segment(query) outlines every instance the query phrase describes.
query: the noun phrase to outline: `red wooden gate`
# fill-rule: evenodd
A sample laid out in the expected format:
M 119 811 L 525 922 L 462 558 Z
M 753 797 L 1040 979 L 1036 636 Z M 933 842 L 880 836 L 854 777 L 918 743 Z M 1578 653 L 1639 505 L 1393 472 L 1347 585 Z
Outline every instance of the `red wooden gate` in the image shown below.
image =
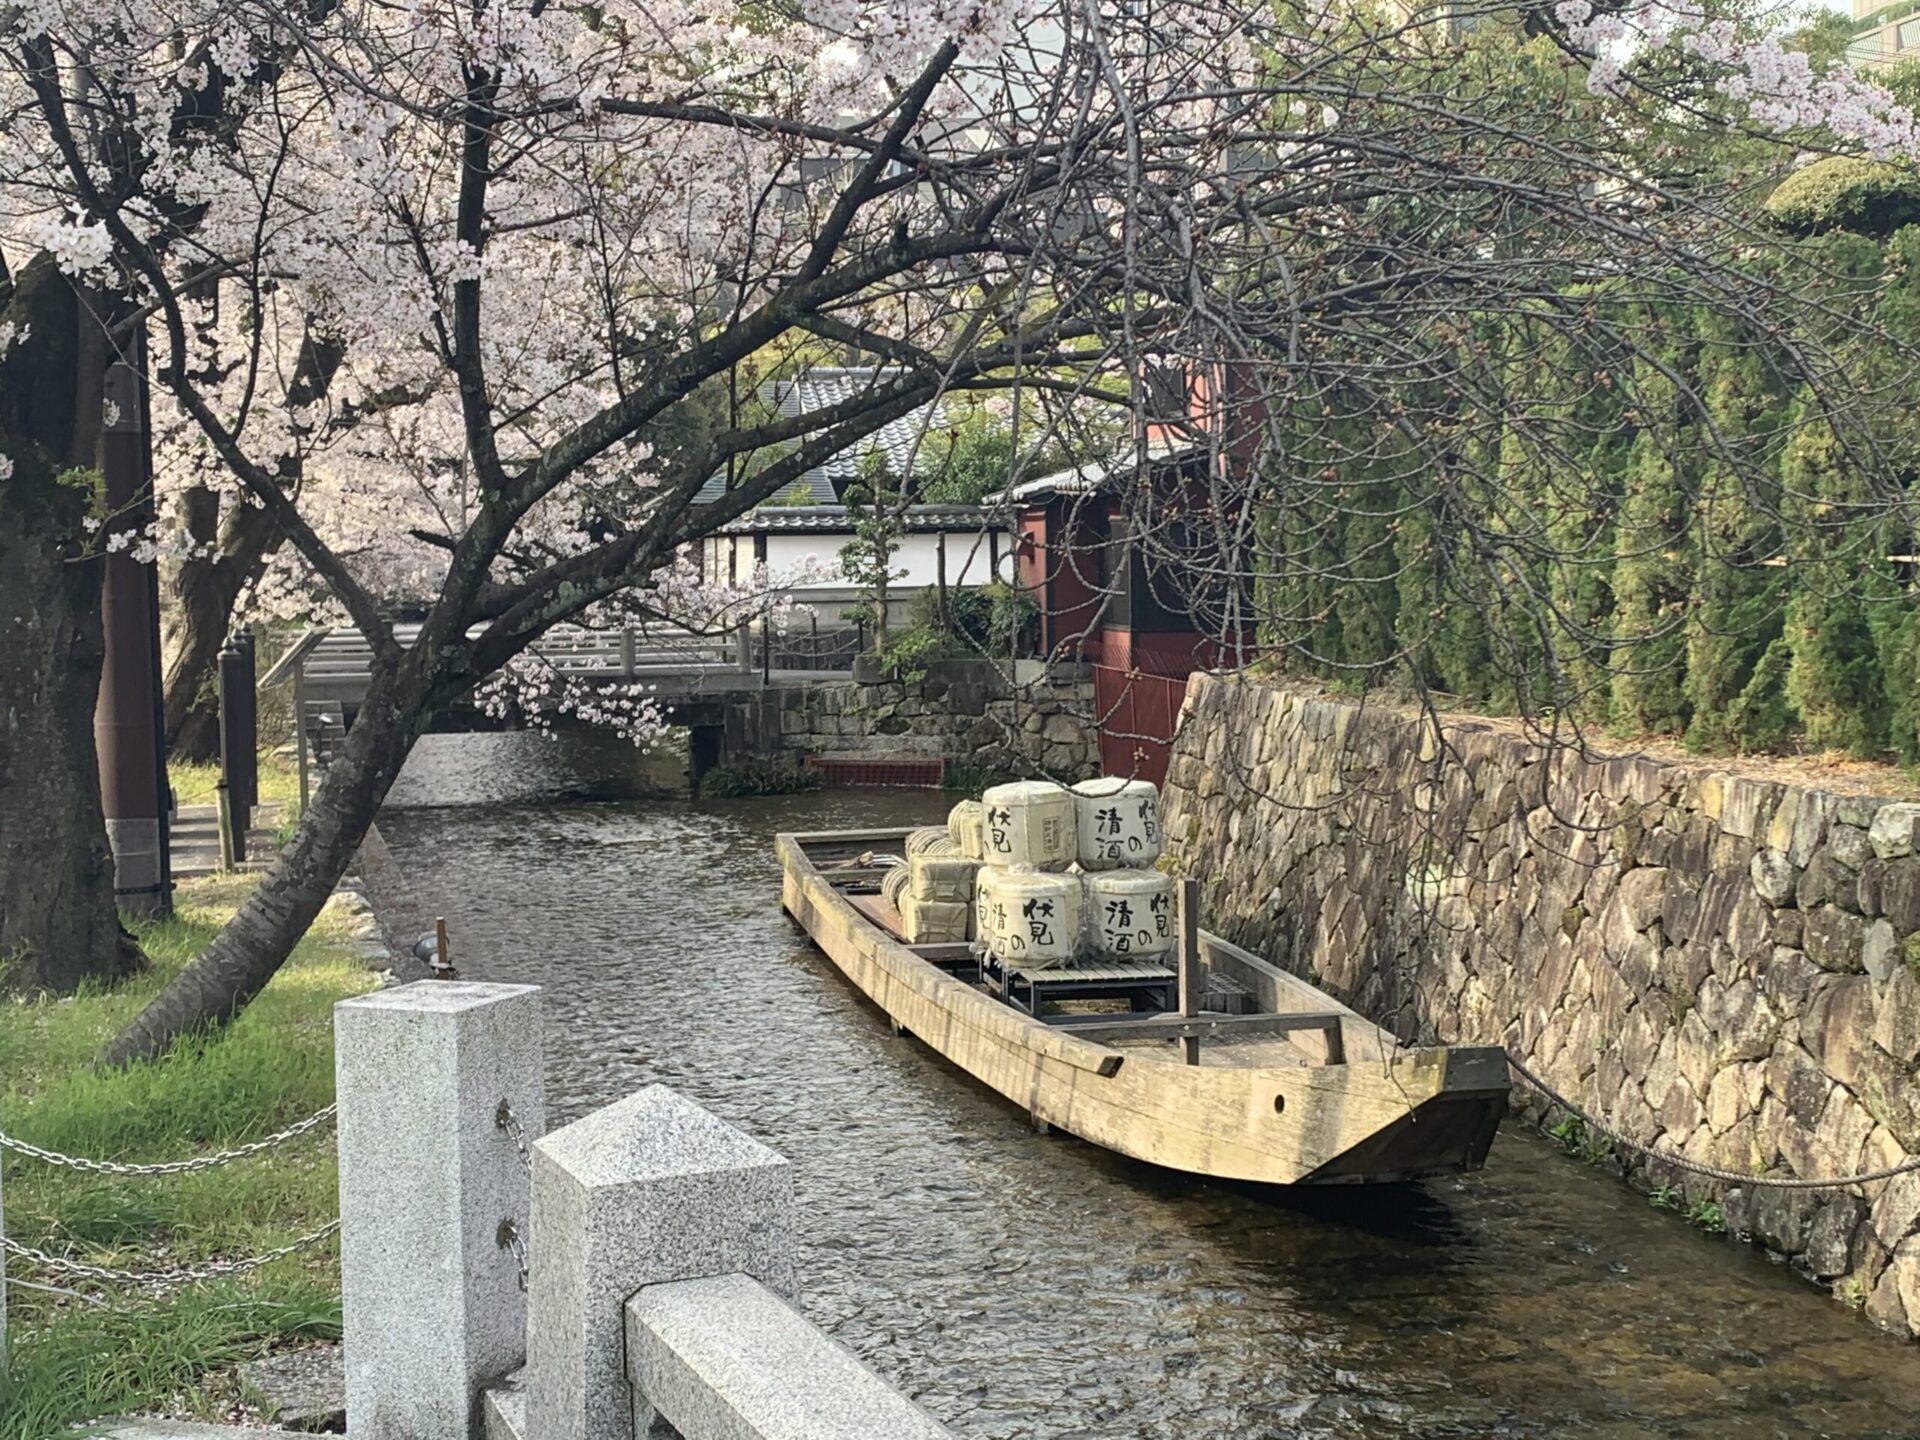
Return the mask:
M 1096 721 L 1103 774 L 1145 778 L 1158 785 L 1164 784 L 1186 687 L 1186 680 L 1097 665 L 1093 667 Z

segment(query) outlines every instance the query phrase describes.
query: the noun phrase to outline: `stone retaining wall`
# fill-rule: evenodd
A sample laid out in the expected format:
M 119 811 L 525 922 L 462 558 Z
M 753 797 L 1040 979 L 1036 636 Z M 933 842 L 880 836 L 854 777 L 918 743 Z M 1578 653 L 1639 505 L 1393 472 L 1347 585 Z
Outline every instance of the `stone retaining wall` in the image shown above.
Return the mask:
M 1631 1138 L 1740 1172 L 1825 1176 L 1873 1170 L 1920 1153 L 1920 805 L 1797 788 L 1652 760 L 1587 761 L 1482 723 L 1427 721 L 1237 679 L 1194 676 L 1164 801 L 1172 851 L 1205 884 L 1210 927 L 1314 980 L 1409 1041 L 1504 1044 L 1550 1084 Z M 1800 1271 L 1893 1330 L 1920 1334 L 1920 1173 L 1847 1193 L 1716 1187 L 1656 1164 L 1633 1172 L 1641 1185 L 1675 1184 L 1720 1202 L 1730 1229 L 1787 1256 Z
M 1065 781 L 1085 778 L 1097 772 L 1097 740 L 1092 726 L 1093 690 L 1091 682 L 1046 679 L 1014 686 L 991 665 L 940 661 L 917 683 L 886 681 L 867 683 L 838 679 L 776 692 L 781 749 L 798 754 L 943 758 L 1000 773 L 1045 776 Z

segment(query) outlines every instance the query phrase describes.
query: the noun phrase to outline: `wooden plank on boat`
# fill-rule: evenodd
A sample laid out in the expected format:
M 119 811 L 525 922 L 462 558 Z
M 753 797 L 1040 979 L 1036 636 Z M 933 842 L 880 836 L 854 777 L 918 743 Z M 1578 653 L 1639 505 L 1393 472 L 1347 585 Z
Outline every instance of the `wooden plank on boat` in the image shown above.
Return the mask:
M 1116 982 L 1162 982 L 1174 978 L 1174 972 L 1166 967 L 1149 963 L 1077 964 L 1067 966 L 1033 968 L 1016 966 L 1009 969 L 1009 973 L 1024 980 L 1046 984 L 1053 981 L 1067 984 L 1083 981 Z
M 1346 1060 L 1354 1063 L 1383 1061 L 1403 1049 L 1390 1033 L 1305 981 L 1209 932 L 1201 931 L 1200 941 L 1210 968 L 1253 992 L 1260 1010 L 1279 1013 L 1338 1013 L 1345 1017 L 1342 1040 Z M 1334 1063 L 1330 1056 L 1319 1056 L 1325 1063 Z
M 1201 1013 L 1205 988 L 1198 924 L 1199 896 L 1198 882 L 1190 878 L 1179 882 L 1176 910 L 1179 1011 L 1182 1018 L 1191 1019 Z M 1180 1036 L 1185 1064 L 1198 1067 L 1200 1061 L 1200 1031 L 1183 1031 Z
M 1169 1039 L 1203 1036 L 1226 1038 L 1246 1036 L 1285 1035 L 1303 1031 L 1332 1032 L 1335 1044 L 1343 1018 L 1336 1013 L 1283 1015 L 1261 1014 L 1232 1015 L 1204 1013 L 1196 1016 L 1152 1016 L 1130 1017 L 1106 1015 L 1048 1016 L 1048 1023 L 1055 1028 L 1106 1043 L 1126 1039 Z
M 949 943 L 907 944 L 906 948 L 922 958 L 939 965 L 951 965 L 963 962 L 971 963 L 975 958 L 973 942 Z

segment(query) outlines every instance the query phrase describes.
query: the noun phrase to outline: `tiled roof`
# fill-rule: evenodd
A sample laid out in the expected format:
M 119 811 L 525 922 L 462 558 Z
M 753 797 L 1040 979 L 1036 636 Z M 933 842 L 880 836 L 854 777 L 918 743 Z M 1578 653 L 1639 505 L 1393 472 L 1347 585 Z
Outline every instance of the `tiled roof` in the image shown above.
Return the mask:
M 1016 505 L 1057 495 L 1085 495 L 1100 492 L 1116 480 L 1133 476 L 1139 472 L 1143 460 L 1136 450 L 1130 449 L 1107 459 L 1091 461 L 1050 475 L 1029 480 L 985 497 L 986 506 Z M 1145 463 L 1183 459 L 1199 450 L 1191 443 L 1158 438 L 1147 443 Z
M 763 506 L 750 511 L 718 528 L 721 535 L 769 532 L 853 532 L 848 506 L 836 505 Z M 909 505 L 902 514 L 902 525 L 907 532 L 975 532 L 988 522 L 982 507 L 966 505 Z
M 948 419 L 938 402 L 920 407 L 880 428 L 874 435 L 805 472 L 798 483 L 805 486 L 815 504 L 830 505 L 838 502 L 847 483 L 858 478 L 863 457 L 876 450 L 886 455 L 892 474 L 907 474 L 910 461 L 915 470 L 926 468 L 939 452 L 928 455 L 925 436 L 948 428 Z M 825 409 L 861 395 L 900 372 L 883 367 L 814 367 L 793 380 L 768 382 L 761 390 L 762 398 L 776 407 L 778 415 L 789 417 Z M 696 504 L 721 499 L 726 489 L 724 476 L 715 475 L 696 495 Z

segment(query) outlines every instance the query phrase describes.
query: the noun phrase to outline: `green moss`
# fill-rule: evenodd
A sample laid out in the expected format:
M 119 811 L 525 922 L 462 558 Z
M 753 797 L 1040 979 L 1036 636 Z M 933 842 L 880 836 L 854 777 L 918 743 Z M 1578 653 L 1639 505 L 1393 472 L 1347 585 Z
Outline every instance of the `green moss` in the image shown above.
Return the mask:
M 700 778 L 698 788 L 701 799 L 724 799 L 802 793 L 820 788 L 821 776 L 818 771 L 778 761 L 752 759 L 716 766 Z
M 1563 910 L 1560 922 L 1562 933 L 1570 940 L 1576 939 L 1586 916 L 1583 906 L 1577 903 L 1568 906 Z
M 1918 977 L 1920 977 L 1920 930 L 1907 936 L 1902 945 L 1902 956 L 1904 964 Z
M 991 767 L 963 760 L 948 759 L 943 763 L 942 788 L 951 791 L 959 791 L 976 794 L 1009 778 L 1006 774 Z

